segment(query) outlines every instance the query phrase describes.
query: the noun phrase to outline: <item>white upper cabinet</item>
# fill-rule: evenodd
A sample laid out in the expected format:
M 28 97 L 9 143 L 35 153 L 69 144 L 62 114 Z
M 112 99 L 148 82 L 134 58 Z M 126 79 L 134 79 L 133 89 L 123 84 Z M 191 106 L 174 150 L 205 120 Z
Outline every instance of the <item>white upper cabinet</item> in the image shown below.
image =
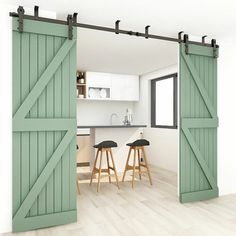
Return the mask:
M 139 77 L 134 75 L 116 74 L 107 73 L 93 72 L 86 72 L 87 90 L 87 98 L 89 99 L 93 99 L 102 100 L 100 99 L 123 101 L 138 101 L 139 99 Z
M 112 95 L 112 100 L 116 100 L 133 101 L 138 101 L 139 99 L 139 77 L 137 76 L 132 75 L 116 74 L 112 74 L 112 90 L 111 97 Z

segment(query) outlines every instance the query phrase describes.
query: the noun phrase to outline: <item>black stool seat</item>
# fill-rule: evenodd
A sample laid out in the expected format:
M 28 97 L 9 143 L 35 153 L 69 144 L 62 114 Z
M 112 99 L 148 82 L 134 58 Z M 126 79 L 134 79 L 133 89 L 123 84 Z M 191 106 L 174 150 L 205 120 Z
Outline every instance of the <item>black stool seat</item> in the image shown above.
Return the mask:
M 117 147 L 117 143 L 113 141 L 109 140 L 105 140 L 107 141 L 104 141 L 100 143 L 93 146 L 95 148 L 100 148 L 98 149 L 103 148 L 108 148 Z
M 149 141 L 145 139 L 139 139 L 137 140 L 132 143 L 125 144 L 128 146 L 134 147 L 135 146 L 146 146 L 150 145 Z

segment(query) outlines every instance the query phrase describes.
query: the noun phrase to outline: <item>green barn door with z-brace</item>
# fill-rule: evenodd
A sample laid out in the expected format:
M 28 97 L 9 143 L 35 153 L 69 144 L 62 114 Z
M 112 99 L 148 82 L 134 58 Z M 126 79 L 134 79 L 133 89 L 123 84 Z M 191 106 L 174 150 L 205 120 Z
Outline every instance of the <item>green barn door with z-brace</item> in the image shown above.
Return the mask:
M 17 18 L 13 18 L 13 231 L 16 232 L 29 230 L 74 222 L 77 220 L 76 194 L 76 163 L 75 154 L 76 144 L 75 140 L 76 136 L 76 30 L 74 26 L 72 40 L 68 39 L 68 27 L 69 26 L 23 19 L 23 33 L 18 32 L 19 23 Z
M 218 125 L 217 108 L 217 64 L 218 48 L 205 46 L 181 43 L 180 48 L 180 108 L 180 172 L 179 177 L 180 189 L 180 200 L 182 203 L 202 200 L 218 197 L 217 176 L 217 129 Z

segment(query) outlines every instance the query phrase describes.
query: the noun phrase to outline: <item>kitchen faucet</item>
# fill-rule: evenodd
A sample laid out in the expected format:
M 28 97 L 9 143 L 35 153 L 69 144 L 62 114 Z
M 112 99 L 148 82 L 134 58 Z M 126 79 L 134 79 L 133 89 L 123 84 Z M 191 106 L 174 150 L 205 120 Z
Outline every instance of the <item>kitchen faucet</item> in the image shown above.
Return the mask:
M 115 113 L 112 113 L 110 116 L 110 125 L 113 125 L 113 121 L 112 123 L 113 120 L 113 118 L 114 116 L 118 117 L 119 116 Z

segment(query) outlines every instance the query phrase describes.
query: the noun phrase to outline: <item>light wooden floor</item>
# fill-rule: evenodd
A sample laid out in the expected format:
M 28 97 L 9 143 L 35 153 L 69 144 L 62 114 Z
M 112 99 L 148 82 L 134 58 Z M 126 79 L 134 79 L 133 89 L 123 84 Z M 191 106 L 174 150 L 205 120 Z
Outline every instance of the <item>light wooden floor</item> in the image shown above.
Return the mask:
M 113 184 L 106 183 L 107 179 L 104 179 L 101 185 L 101 191 L 98 195 L 96 192 L 96 184 L 89 188 L 88 182 L 89 174 L 84 173 L 79 175 L 82 183 L 80 184 L 81 194 L 78 198 L 78 222 L 73 224 L 40 230 L 17 234 L 21 236 L 49 236 L 74 235 L 78 236 L 89 235 L 94 236 L 107 235 L 125 235 L 130 236 L 134 235 L 181 236 L 221 236 L 236 235 L 236 195 L 229 195 L 208 201 L 188 204 L 181 204 L 178 202 L 176 185 L 177 179 L 174 173 L 158 168 L 151 166 L 154 186 L 150 187 L 147 177 L 135 182 L 135 189 L 132 190 L 130 182 L 120 183 L 120 190 Z M 4 234 L 4 236 L 9 236 L 15 234 Z

